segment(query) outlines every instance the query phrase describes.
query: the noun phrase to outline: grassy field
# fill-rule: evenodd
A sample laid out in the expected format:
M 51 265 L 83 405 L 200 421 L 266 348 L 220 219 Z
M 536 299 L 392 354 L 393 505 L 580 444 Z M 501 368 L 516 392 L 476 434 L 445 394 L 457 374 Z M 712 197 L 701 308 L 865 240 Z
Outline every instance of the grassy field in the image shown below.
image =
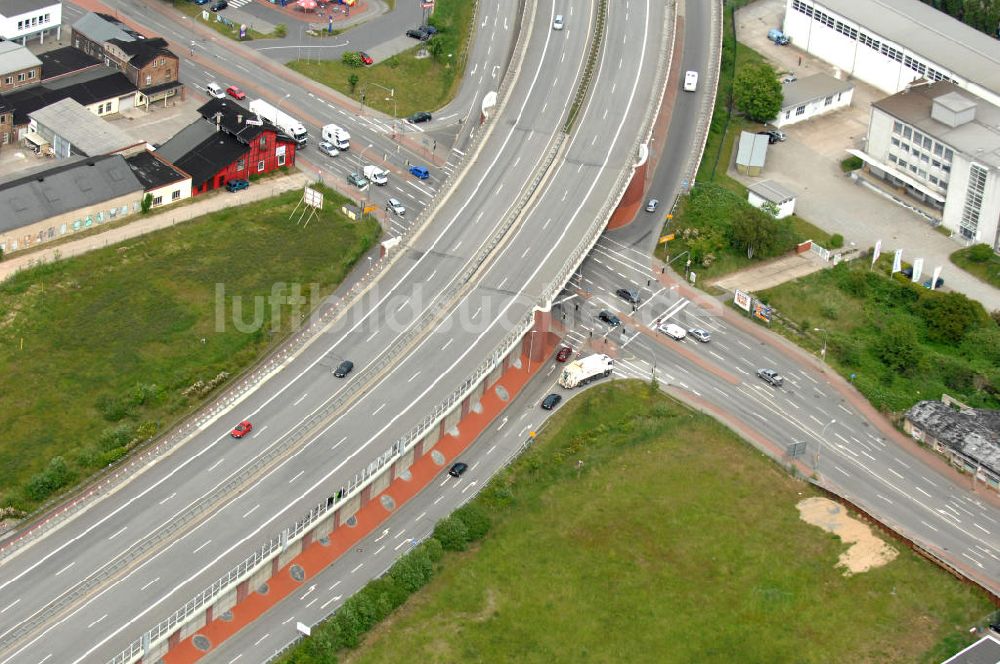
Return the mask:
M 969 641 L 968 629 L 992 610 L 986 598 L 903 548 L 893 563 L 847 578 L 835 565 L 845 546 L 840 540 L 800 520 L 795 503 L 814 494 L 712 420 L 692 413 L 638 382 L 622 382 L 590 390 L 562 408 L 530 451 L 489 486 L 478 500 L 492 516 L 493 528 L 478 548 L 464 554 L 446 554 L 436 578 L 373 632 L 359 650 L 340 653 L 342 662 L 426 661 L 431 662 L 936 662 Z M 334 661 L 290 655 L 286 662 Z
M 845 377 L 855 374 L 854 383 L 876 407 L 891 413 L 901 413 L 921 399 L 938 399 L 943 391 L 975 407 L 1000 408 L 1000 326 L 976 303 L 957 293 L 933 292 L 902 278 L 888 278 L 891 257 L 882 259 L 872 271 L 868 259 L 858 259 L 758 293 L 760 299 L 776 308 L 783 318 L 772 323 L 772 328 L 816 353 L 827 343 L 827 361 Z
M 418 111 L 433 111 L 445 105 L 456 93 L 465 65 L 468 41 L 475 12 L 475 4 L 461 0 L 439 0 L 429 22 L 440 30 L 432 39 L 422 45 L 414 40 L 414 48 L 367 67 L 351 67 L 338 60 L 322 61 L 296 60 L 287 65 L 294 70 L 342 93 L 360 102 L 361 93 L 365 93 L 365 105 L 392 116 L 404 117 Z M 429 49 L 431 57 L 418 59 L 415 54 L 422 48 Z M 357 75 L 357 82 L 352 85 L 349 78 Z
M 968 272 L 982 281 L 991 285 L 996 288 L 1000 288 L 1000 257 L 986 245 L 981 245 L 986 247 L 985 251 L 972 246 L 952 253 L 949 258 L 955 265 Z M 982 257 L 986 260 L 978 260 Z
M 291 329 L 291 306 L 280 307 L 275 320 L 268 301 L 273 285 L 301 284 L 305 312 L 314 289 L 317 296 L 329 294 L 376 239 L 380 230 L 374 221 L 351 222 L 335 211 L 342 198 L 327 189 L 327 209 L 304 229 L 287 219 L 301 193 L 294 192 L 246 206 L 227 209 L 175 227 L 81 256 L 20 273 L 0 286 L 0 390 L 6 410 L 0 438 L 0 505 L 30 508 L 49 494 L 113 461 L 190 410 L 213 392 L 210 387 L 192 387 L 200 381 L 208 385 L 224 371 L 233 377 Z M 234 295 L 244 298 L 243 322 L 252 323 L 254 296 L 264 296 L 263 325 L 251 332 L 240 332 L 232 322 Z M 225 288 L 225 309 L 216 311 L 217 285 Z M 217 314 L 223 316 L 224 330 L 217 330 Z

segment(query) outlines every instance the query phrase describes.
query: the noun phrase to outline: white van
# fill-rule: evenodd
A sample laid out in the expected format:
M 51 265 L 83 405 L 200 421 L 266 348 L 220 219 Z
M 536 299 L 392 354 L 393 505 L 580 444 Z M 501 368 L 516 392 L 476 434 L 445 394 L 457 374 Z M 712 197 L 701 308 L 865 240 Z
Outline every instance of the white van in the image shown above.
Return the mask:
M 341 152 L 348 150 L 350 146 L 350 134 L 344 129 L 334 124 L 327 124 L 322 127 L 322 139 L 331 143 Z
M 686 91 L 696 91 L 698 79 L 698 73 L 695 71 L 686 71 L 683 88 Z
M 215 82 L 211 82 L 206 85 L 206 90 L 210 96 L 219 99 L 225 98 L 226 94 L 224 90 Z

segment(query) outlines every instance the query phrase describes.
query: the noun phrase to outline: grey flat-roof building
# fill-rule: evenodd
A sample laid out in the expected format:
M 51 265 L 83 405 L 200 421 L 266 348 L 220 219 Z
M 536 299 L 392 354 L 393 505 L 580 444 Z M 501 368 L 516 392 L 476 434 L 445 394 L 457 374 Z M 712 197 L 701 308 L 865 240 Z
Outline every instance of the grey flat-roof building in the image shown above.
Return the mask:
M 762 208 L 767 204 L 773 205 L 777 211 L 775 218 L 784 218 L 794 213 L 794 209 L 796 197 L 792 191 L 772 180 L 765 180 L 752 183 L 748 188 L 748 202 L 755 207 Z
M 1000 487 L 1000 411 L 964 407 L 956 408 L 942 401 L 920 401 L 906 412 L 904 430 L 917 440 L 948 456 L 956 466 L 979 474 L 981 479 L 996 489 Z
M 740 136 L 737 152 L 736 163 L 737 171 L 745 175 L 756 176 L 760 175 L 765 165 L 768 142 L 768 136 L 751 132 L 743 131 Z
M 969 241 L 987 243 L 997 252 L 1000 248 L 1000 108 L 972 95 L 950 82 L 940 81 L 932 84 L 917 84 L 906 90 L 873 103 L 866 142 L 864 150 L 852 149 L 847 151 L 862 159 L 870 173 L 887 181 L 930 207 L 940 210 L 942 225 Z
M 818 73 L 783 85 L 784 98 L 781 111 L 772 124 L 778 127 L 794 124 L 851 105 L 855 85 L 848 81 L 841 80 L 824 73 Z
M 110 154 L 132 148 L 142 149 L 145 142 L 136 140 L 120 129 L 94 114 L 72 98 L 66 98 L 28 114 L 35 132 L 51 144 L 55 158 L 67 158 L 72 155 L 95 156 Z
M 846 73 L 891 94 L 900 91 L 915 79 L 951 80 L 964 89 L 996 105 L 1000 105 L 1000 42 L 918 0 L 787 0 L 783 30 L 791 36 L 793 45 L 834 65 Z

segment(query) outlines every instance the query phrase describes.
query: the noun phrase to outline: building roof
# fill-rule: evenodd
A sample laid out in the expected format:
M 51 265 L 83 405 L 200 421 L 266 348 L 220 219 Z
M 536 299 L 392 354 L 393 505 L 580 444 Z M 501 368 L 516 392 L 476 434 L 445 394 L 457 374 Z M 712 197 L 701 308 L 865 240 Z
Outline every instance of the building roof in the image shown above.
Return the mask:
M 1000 42 L 919 0 L 818 0 L 817 4 L 825 7 L 886 38 L 905 46 L 929 61 L 938 63 L 962 78 L 1000 94 Z
M 817 73 L 807 77 L 782 85 L 784 96 L 783 109 L 793 108 L 812 101 L 828 97 L 851 90 L 855 87 L 853 83 L 838 79 L 825 73 Z
M 996 474 L 1000 474 L 1000 411 L 972 408 L 957 410 L 940 401 L 920 401 L 906 413 L 906 419 L 941 443 L 990 469 Z
M 117 46 L 129 56 L 129 62 L 140 69 L 157 57 L 163 55 L 175 58 L 177 57 L 169 50 L 167 41 L 162 38 L 156 37 L 152 38 L 129 40 L 115 39 L 107 40 L 111 44 Z
M 39 54 L 38 56 L 42 63 L 42 81 L 57 78 L 80 71 L 99 66 L 101 62 L 82 51 L 71 46 L 67 46 Z
M 941 664 L 998 664 L 1000 661 L 1000 641 L 991 634 L 985 634 L 980 640 L 969 646 L 945 661 Z
M 249 152 L 249 147 L 223 131 L 217 131 L 213 125 L 203 120 L 197 120 L 178 133 L 156 150 L 158 156 L 191 175 L 193 187 L 197 188 L 227 166 Z
M 142 184 L 132 172 L 121 155 L 108 155 L 59 165 L 45 171 L 0 182 L 0 209 L 5 209 L 5 214 L 0 215 L 0 231 L 8 231 L 68 212 L 94 206 L 111 199 L 130 194 L 139 195 L 143 190 Z
M 940 81 L 930 84 L 917 84 L 891 96 L 872 102 L 874 107 L 934 137 L 970 158 L 989 166 L 1000 169 L 1000 108 L 968 93 L 949 81 Z M 940 103 L 955 111 L 975 106 L 975 116 L 973 120 L 953 127 L 932 118 L 931 113 L 935 99 L 942 98 Z
M 137 178 L 143 185 L 146 190 L 155 189 L 179 181 L 185 180 L 189 178 L 187 174 L 175 168 L 149 151 L 143 151 L 125 159 L 129 166 Z
M 66 98 L 71 98 L 86 106 L 126 95 L 135 92 L 136 88 L 122 73 L 104 66 L 97 69 L 85 71 L 37 86 L 18 89 L 2 95 L 4 104 L 14 109 L 14 125 L 22 125 L 28 123 L 28 114 Z
M 233 136 L 241 142 L 248 144 L 262 133 L 267 132 L 281 134 L 281 130 L 266 120 L 261 119 L 261 123 L 257 125 L 258 116 L 237 102 L 227 99 L 212 98 L 198 109 L 199 114 L 206 120 L 214 125 L 217 119 L 221 130 Z M 246 122 L 250 120 L 252 124 Z
M 743 165 L 753 167 L 764 167 L 768 145 L 768 136 L 751 132 L 742 131 L 740 137 L 736 160 L 738 165 Z
M 781 185 L 776 182 L 768 180 L 751 183 L 748 189 L 765 200 L 779 205 L 795 199 L 796 195 L 790 190 Z
M 95 42 L 101 43 L 114 39 L 125 41 L 131 41 L 142 38 L 142 35 L 129 28 L 125 24 L 111 16 L 101 13 L 89 12 L 83 16 L 72 25 L 73 32 L 80 34 Z
M 31 12 L 61 4 L 58 0 L 0 0 L 0 15 L 7 17 L 12 17 Z M 50 25 L 39 27 L 51 27 Z
M 30 113 L 30 117 L 66 140 L 73 146 L 74 150 L 88 156 L 94 156 L 110 154 L 142 142 L 134 139 L 120 129 L 94 114 L 72 98 L 66 98 Z
M 7 73 L 18 71 L 41 65 L 41 60 L 25 47 L 13 41 L 4 41 L 0 43 L 0 72 Z

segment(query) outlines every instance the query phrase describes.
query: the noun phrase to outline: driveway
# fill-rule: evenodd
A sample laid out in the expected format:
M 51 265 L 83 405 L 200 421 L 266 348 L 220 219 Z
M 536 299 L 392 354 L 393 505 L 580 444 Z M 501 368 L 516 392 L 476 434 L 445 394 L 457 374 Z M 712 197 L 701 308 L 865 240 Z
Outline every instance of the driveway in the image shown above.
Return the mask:
M 730 166 L 729 175 L 747 186 L 763 179 L 774 180 L 797 194 L 796 213 L 826 231 L 843 235 L 846 245 L 865 249 L 882 240 L 882 254 L 890 254 L 901 247 L 906 263 L 922 257 L 926 277 L 939 265 L 947 288 L 961 292 L 978 301 L 989 311 L 1000 309 L 1000 291 L 958 268 L 950 262 L 949 255 L 965 245 L 934 230 L 925 218 L 840 171 L 839 163 L 848 156 L 846 149 L 861 146 L 866 133 L 871 103 L 888 95 L 857 80 L 852 107 L 781 129 L 788 135 L 788 141 L 769 146 L 764 172 L 759 179 L 740 175 Z M 761 0 L 738 11 L 736 18 L 738 40 L 761 53 L 780 71 L 794 72 L 800 79 L 820 71 L 836 76 L 836 69 L 792 46 L 779 47 L 766 40 L 767 28 L 780 26 L 785 4 L 782 0 Z M 907 205 L 916 203 L 904 198 Z

